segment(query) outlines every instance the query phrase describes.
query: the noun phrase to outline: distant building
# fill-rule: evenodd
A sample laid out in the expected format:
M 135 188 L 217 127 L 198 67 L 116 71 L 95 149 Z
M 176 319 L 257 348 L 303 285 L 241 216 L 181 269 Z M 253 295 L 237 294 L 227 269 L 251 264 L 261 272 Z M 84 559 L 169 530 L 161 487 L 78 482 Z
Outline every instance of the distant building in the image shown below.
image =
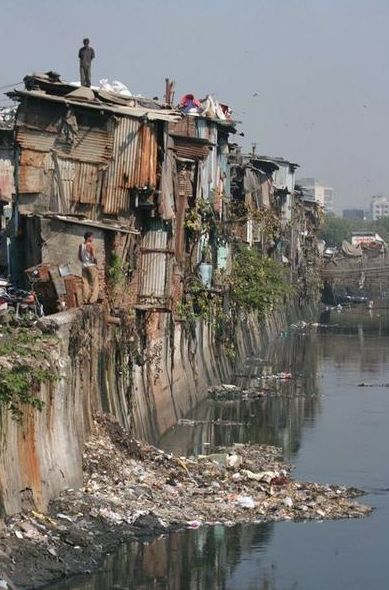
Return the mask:
M 389 199 L 381 195 L 376 195 L 378 196 L 373 196 L 371 200 L 370 206 L 371 220 L 375 221 L 383 217 L 389 217 Z
M 365 213 L 363 209 L 344 209 L 343 212 L 343 219 L 365 219 Z
M 325 186 L 319 183 L 315 178 L 312 177 L 302 178 L 303 179 L 298 180 L 298 184 L 304 189 L 304 191 L 314 196 L 316 201 L 323 207 L 326 213 L 334 213 L 334 192 L 333 188 Z

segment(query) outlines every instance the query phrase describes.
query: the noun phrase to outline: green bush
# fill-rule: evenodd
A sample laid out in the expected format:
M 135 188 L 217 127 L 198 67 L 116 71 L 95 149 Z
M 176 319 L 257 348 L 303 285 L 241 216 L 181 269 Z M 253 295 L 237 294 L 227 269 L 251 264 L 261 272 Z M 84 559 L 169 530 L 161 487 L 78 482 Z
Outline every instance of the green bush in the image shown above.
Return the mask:
M 261 318 L 266 312 L 272 309 L 283 300 L 283 298 L 291 293 L 293 289 L 286 279 L 284 270 L 282 266 L 271 258 L 265 257 L 244 245 L 236 245 L 234 254 L 231 273 L 229 280 L 231 301 L 237 309 L 242 309 L 246 311 L 257 311 Z

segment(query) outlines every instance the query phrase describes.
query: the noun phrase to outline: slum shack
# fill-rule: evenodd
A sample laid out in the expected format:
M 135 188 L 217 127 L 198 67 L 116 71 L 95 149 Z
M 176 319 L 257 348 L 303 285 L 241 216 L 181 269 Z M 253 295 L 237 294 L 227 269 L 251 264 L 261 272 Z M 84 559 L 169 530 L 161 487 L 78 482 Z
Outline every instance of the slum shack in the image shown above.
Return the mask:
M 15 125 L 17 199 L 15 204 L 17 224 L 12 246 L 17 255 L 11 272 L 15 282 L 23 283 L 25 268 L 29 279 L 37 266 L 37 277 L 50 275 L 60 309 L 70 303 L 65 283 L 65 277 L 80 275 L 78 248 L 85 231 L 92 231 L 95 237 L 102 299 L 106 296 L 106 278 L 113 257 L 118 257 L 134 269 L 133 254 L 142 228 L 155 227 L 155 215 L 167 208 L 172 198 L 162 180 L 168 133 L 168 123 L 179 119 L 181 115 L 147 99 L 125 98 L 103 90 L 95 91 L 88 88 L 78 88 L 60 81 L 58 76 L 46 74 L 25 77 L 25 90 L 15 91 L 9 94 L 18 104 Z M 141 283 L 146 291 L 152 267 L 145 265 Z M 78 290 L 73 280 L 71 291 Z M 162 227 L 163 215 L 160 221 L 158 227 Z

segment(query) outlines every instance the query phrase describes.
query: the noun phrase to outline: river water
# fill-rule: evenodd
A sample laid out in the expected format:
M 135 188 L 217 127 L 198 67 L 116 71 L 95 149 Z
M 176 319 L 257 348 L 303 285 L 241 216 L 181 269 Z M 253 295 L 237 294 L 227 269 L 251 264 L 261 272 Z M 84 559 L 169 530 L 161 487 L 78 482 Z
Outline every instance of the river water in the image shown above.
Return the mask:
M 226 402 L 204 401 L 189 418 L 195 422 L 178 425 L 163 437 L 159 446 L 180 454 L 206 453 L 221 445 L 249 441 L 282 446 L 286 460 L 296 464 L 295 477 L 299 479 L 356 486 L 369 493 L 361 500 L 375 507 L 373 514 L 366 519 L 299 523 L 285 522 L 226 527 L 203 527 L 169 535 L 146 545 L 134 543 L 123 547 L 114 555 L 108 556 L 101 571 L 89 577 L 54 586 L 57 590 L 150 589 L 189 590 L 383 590 L 389 586 L 389 433 L 389 316 L 386 310 L 364 311 L 347 310 L 320 318 L 328 326 L 305 329 L 291 329 L 274 341 L 260 359 L 248 359 L 244 368 L 235 378 L 236 383 L 253 384 L 265 365 L 267 371 L 292 373 L 294 379 L 284 382 L 272 382 L 270 394 L 258 400 Z

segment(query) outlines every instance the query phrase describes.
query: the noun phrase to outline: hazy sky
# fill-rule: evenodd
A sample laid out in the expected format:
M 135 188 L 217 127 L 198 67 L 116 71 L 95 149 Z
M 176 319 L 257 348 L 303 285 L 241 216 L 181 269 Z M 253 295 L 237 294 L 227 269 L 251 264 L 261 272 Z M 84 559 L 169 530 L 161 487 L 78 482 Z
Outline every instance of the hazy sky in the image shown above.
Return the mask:
M 232 106 L 236 118 L 242 121 L 243 141 L 247 147 L 256 141 L 258 153 L 283 156 L 301 164 L 300 176 L 312 176 L 335 189 L 336 208 L 366 206 L 371 195 L 380 192 L 389 195 L 389 0 L 198 0 L 194 2 L 166 0 L 1 0 L 1 37 L 0 87 L 20 81 L 26 73 L 55 69 L 67 80 L 79 79 L 77 54 L 83 36 L 89 36 L 97 54 L 92 74 L 94 84 L 103 78 L 117 79 L 127 84 L 133 93 L 163 97 L 165 76 L 176 79 L 176 98 L 189 91 L 200 97 L 209 92 Z

